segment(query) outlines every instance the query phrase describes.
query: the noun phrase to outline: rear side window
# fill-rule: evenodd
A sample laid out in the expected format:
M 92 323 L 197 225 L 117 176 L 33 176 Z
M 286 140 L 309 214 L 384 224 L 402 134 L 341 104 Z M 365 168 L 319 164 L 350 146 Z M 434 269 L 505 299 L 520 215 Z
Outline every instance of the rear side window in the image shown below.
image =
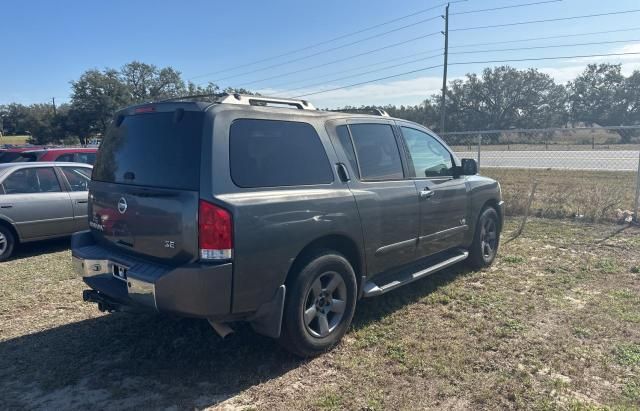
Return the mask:
M 68 154 L 63 154 L 59 156 L 55 159 L 55 161 L 60 162 L 73 162 L 74 160 L 74 154 L 72 153 L 66 153 Z
M 88 183 L 90 179 L 86 168 L 68 167 L 61 167 L 62 171 L 69 184 L 71 191 L 87 191 L 88 187 Z
M 190 190 L 199 190 L 200 159 L 204 112 L 181 111 L 132 115 L 124 117 L 120 125 L 113 124 L 107 132 L 98 153 L 93 171 L 93 180 L 115 183 Z
M 80 152 L 81 153 L 77 153 L 77 158 L 76 162 L 82 163 L 89 164 L 93 165 L 95 163 L 96 159 L 96 154 L 94 153 Z
M 399 150 L 397 144 L 391 125 L 383 124 L 354 124 L 349 126 L 355 147 L 362 177 L 365 180 L 394 180 L 403 179 L 404 175 Z
M 333 173 L 323 146 L 317 133 L 310 124 L 297 122 L 248 119 L 240 119 L 232 123 L 229 136 L 231 177 L 236 185 L 248 188 L 324 184 L 333 182 Z

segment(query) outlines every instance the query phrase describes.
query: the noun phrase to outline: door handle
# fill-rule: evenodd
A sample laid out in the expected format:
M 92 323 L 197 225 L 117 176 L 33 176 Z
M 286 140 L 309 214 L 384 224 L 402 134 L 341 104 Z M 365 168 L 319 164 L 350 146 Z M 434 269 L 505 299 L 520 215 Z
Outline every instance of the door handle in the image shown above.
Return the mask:
M 421 190 L 419 194 L 420 198 L 425 199 L 430 198 L 434 196 L 435 192 L 431 190 L 427 187 L 426 187 L 422 190 Z
M 76 203 L 79 204 L 84 204 L 88 203 L 88 200 L 76 200 Z
M 348 182 L 350 181 L 350 177 L 348 172 L 344 163 L 336 163 L 338 174 L 340 178 L 343 182 Z
M 0 205 L 0 208 L 4 209 L 8 209 L 13 207 L 13 205 L 11 204 L 2 204 L 4 205 Z

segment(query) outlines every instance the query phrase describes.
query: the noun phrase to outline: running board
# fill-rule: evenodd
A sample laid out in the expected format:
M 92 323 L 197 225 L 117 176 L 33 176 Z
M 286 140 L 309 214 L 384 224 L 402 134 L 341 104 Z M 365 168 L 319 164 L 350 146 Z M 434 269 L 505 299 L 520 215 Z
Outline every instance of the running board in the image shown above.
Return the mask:
M 369 280 L 366 284 L 365 283 L 363 297 L 372 297 L 380 295 L 417 280 L 418 280 L 445 268 L 464 260 L 468 257 L 469 253 L 465 250 L 456 250 L 454 255 L 428 267 L 413 273 L 401 272 L 387 280 L 391 280 L 383 285 L 379 285 Z

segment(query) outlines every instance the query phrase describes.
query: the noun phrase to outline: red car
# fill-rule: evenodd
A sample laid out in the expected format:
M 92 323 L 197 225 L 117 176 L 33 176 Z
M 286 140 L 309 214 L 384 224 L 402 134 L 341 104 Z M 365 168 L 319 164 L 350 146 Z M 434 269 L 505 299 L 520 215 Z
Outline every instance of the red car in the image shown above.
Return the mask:
M 9 163 L 15 161 L 21 161 L 22 157 L 21 154 L 26 151 L 31 151 L 40 149 L 45 148 L 42 146 L 24 146 L 20 147 L 12 147 L 0 149 L 0 163 Z
M 84 163 L 93 165 L 96 158 L 97 148 L 42 148 L 40 149 L 32 149 L 23 151 L 18 155 L 22 158 L 13 160 L 14 161 L 48 161 L 71 162 Z

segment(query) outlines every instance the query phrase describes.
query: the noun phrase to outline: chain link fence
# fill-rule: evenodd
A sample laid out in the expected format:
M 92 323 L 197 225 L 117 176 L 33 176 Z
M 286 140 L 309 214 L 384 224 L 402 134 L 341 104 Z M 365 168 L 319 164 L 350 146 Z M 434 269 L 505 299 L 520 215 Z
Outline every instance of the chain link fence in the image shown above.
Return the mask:
M 535 181 L 537 182 L 530 214 L 550 218 L 569 218 L 592 222 L 608 221 L 622 223 L 637 219 L 639 187 L 640 126 L 623 126 L 619 127 L 596 127 L 500 130 L 455 132 L 443 133 L 443 137 L 460 158 L 474 158 L 478 163 L 482 174 L 496 179 L 500 182 L 509 215 L 523 215 Z

